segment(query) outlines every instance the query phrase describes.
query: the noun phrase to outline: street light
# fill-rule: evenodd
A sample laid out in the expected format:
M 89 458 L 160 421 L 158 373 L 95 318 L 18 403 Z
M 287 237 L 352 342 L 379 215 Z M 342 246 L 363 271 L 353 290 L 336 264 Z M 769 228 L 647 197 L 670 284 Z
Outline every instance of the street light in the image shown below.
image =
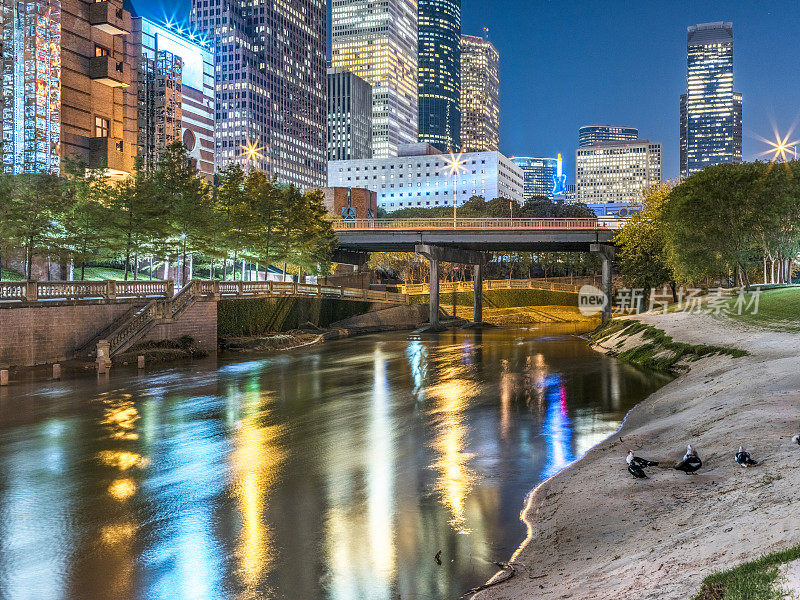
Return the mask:
M 456 156 L 452 150 L 450 156 L 445 159 L 447 171 L 454 176 L 453 215 L 453 227 L 456 228 L 457 194 L 457 180 L 458 176 L 462 171 L 466 171 L 465 165 L 467 161 L 465 160 L 461 161 L 462 153 L 460 153 Z
M 248 161 L 253 161 L 256 159 L 261 157 L 261 151 L 263 148 L 259 146 L 257 142 L 252 142 L 248 141 L 243 147 L 242 145 L 242 151 L 240 155 L 242 155 L 246 157 Z M 247 165 L 252 167 L 252 164 Z
M 762 141 L 769 145 L 768 149 L 758 154 L 761 155 L 770 155 L 770 162 L 779 162 L 777 161 L 787 162 L 787 155 L 791 159 L 797 160 L 797 144 L 800 143 L 800 140 L 788 141 L 793 132 L 795 126 L 792 126 L 787 134 L 782 138 L 776 130 L 774 131 L 775 137 L 775 142 L 758 136 Z

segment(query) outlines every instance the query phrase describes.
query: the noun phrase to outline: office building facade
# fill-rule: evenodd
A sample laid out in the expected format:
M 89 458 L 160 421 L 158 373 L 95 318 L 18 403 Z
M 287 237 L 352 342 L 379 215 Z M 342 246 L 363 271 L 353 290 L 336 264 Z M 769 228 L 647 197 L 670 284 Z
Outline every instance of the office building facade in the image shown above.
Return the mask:
M 579 128 L 579 147 L 589 146 L 604 142 L 610 142 L 634 140 L 639 138 L 639 133 L 637 128 L 623 126 L 605 125 L 590 125 Z
M 461 0 L 418 0 L 418 43 L 419 141 L 428 143 L 443 151 L 460 149 L 461 125 L 461 83 L 461 52 L 460 48 L 461 28 Z
M 623 203 L 640 202 L 642 193 L 647 189 L 661 182 L 662 172 L 662 152 L 661 143 L 641 139 L 622 142 L 605 142 L 576 149 L 576 201 L 588 204 L 603 203 Z
M 389 212 L 404 208 L 453 206 L 454 195 L 459 206 L 473 196 L 481 196 L 488 200 L 498 197 L 504 197 L 519 203 L 524 202 L 523 171 L 503 155 L 496 151 L 461 154 L 462 170 L 455 180 L 448 168 L 449 157 L 430 148 L 427 153 L 420 153 L 421 144 L 400 147 L 400 156 L 356 161 L 333 161 L 328 164 L 328 186 L 333 187 L 350 187 L 365 188 L 376 191 L 378 206 Z
M 461 145 L 464 152 L 496 151 L 499 147 L 499 54 L 493 45 L 486 39 L 479 37 L 462 35 L 461 40 Z
M 195 28 L 215 41 L 216 155 L 217 169 L 237 161 L 244 167 L 261 169 L 281 182 L 294 184 L 304 188 L 324 185 L 326 158 L 326 0 L 293 0 L 289 2 L 249 2 L 245 0 L 192 0 L 191 19 Z
M 210 180 L 215 172 L 215 130 L 214 59 L 210 47 L 189 39 L 168 28 L 141 17 L 133 17 L 132 22 L 132 40 L 139 52 L 136 63 L 137 107 L 137 149 L 147 168 L 158 159 L 161 151 L 174 141 L 182 141 L 201 174 Z
M 680 97 L 680 156 L 681 178 L 685 178 L 708 166 L 723 163 L 739 163 L 742 159 L 742 95 L 734 91 L 733 58 L 733 24 L 729 22 L 716 22 L 696 25 L 688 28 L 687 37 L 687 92 Z
M 386 0 L 382 2 L 371 0 L 332 0 L 332 66 L 353 72 L 371 85 L 373 94 L 373 126 L 372 137 L 373 157 L 396 156 L 400 145 L 416 142 L 418 135 L 418 17 L 416 0 Z
M 526 200 L 535 197 L 553 198 L 554 181 L 557 173 L 558 160 L 554 158 L 512 157 L 510 160 L 522 170 L 524 177 L 524 186 L 523 195 Z
M 2 170 L 7 173 L 61 173 L 61 9 L 60 0 L 2 0 L 2 46 L 0 92 L 3 119 Z
M 342 69 L 332 68 L 327 71 L 327 160 L 343 160 L 372 158 L 372 88 L 370 84 L 353 73 Z

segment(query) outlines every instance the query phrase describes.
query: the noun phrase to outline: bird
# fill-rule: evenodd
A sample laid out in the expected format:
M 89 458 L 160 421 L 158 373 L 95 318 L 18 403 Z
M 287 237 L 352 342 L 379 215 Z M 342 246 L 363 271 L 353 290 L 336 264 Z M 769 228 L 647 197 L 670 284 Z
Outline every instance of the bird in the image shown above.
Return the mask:
M 757 464 L 757 462 L 751 458 L 750 454 L 744 450 L 744 449 L 741 445 L 738 451 L 735 456 L 735 461 L 742 467 L 747 467 L 752 466 Z
M 692 474 L 701 468 L 702 462 L 697 453 L 692 447 L 690 443 L 687 447 L 687 451 L 682 460 L 673 467 L 688 474 Z
M 648 478 L 643 468 L 645 465 L 640 462 L 650 462 L 648 461 L 643 461 L 643 459 L 638 459 L 634 457 L 632 451 L 629 450 L 626 458 L 626 462 L 628 466 L 628 471 L 636 478 L 640 479 L 644 479 Z
M 626 460 L 627 464 L 635 464 L 641 467 L 645 467 L 658 466 L 659 462 L 645 459 L 635 456 L 632 450 L 628 450 L 628 454 Z
M 792 443 L 794 443 L 800 445 L 800 434 L 793 436 L 792 439 Z
M 440 549 L 435 555 L 435 557 L 434 557 L 437 564 L 437 565 L 441 566 L 442 565 L 441 556 L 442 552 Z

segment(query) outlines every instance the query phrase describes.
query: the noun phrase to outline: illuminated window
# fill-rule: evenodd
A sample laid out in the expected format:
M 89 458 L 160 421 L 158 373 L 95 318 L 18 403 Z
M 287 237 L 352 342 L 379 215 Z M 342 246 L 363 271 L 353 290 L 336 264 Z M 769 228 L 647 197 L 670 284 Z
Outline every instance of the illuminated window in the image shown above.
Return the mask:
M 95 137 L 109 137 L 109 127 L 110 125 L 109 120 L 101 117 L 95 117 Z

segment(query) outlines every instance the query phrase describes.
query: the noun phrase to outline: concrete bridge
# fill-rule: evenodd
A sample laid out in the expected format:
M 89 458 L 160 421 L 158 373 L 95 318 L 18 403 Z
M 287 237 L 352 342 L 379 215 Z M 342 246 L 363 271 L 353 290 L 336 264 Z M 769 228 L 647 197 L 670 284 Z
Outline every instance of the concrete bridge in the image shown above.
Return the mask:
M 602 287 L 607 299 L 603 312 L 604 321 L 611 318 L 611 262 L 614 256 L 613 240 L 618 230 L 617 222 L 604 222 L 597 219 L 587 219 L 435 218 L 417 218 L 413 219 L 364 219 L 348 221 L 339 220 L 334 225 L 338 240 L 335 261 L 349 264 L 365 264 L 370 252 L 417 252 L 429 260 L 431 269 L 430 306 L 430 326 L 435 329 L 439 327 L 439 263 L 447 262 L 473 265 L 474 275 L 474 323 L 482 323 L 482 308 L 483 270 L 489 259 L 488 252 L 590 252 L 598 254 L 602 260 Z

